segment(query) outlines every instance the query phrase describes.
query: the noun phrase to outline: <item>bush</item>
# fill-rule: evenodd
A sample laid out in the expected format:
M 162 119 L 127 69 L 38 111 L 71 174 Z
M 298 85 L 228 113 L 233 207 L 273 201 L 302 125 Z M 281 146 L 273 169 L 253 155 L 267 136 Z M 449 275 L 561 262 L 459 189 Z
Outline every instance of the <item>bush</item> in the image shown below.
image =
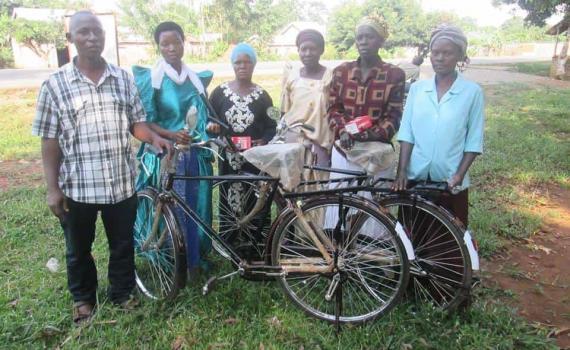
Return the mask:
M 221 57 L 227 52 L 229 47 L 228 43 L 225 42 L 221 40 L 217 40 L 213 45 L 206 58 L 208 62 L 216 61 L 217 59 Z
M 322 60 L 336 60 L 341 59 L 341 55 L 340 54 L 334 45 L 327 43 L 325 47 L 325 51 L 321 57 Z
M 12 53 L 11 48 L 7 47 L 0 47 L 0 68 L 9 68 L 13 67 L 13 57 Z

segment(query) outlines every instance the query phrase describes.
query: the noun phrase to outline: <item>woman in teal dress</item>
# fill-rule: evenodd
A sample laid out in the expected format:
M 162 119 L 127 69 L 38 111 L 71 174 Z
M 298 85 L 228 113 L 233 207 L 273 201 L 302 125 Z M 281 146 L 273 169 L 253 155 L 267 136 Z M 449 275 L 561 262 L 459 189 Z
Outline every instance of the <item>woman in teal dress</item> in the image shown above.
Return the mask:
M 200 95 L 205 95 L 205 90 L 212 78 L 212 72 L 208 71 L 199 73 L 192 72 L 182 61 L 184 50 L 184 35 L 180 26 L 173 22 L 164 22 L 158 25 L 154 33 L 154 38 L 160 50 L 162 57 L 152 69 L 137 66 L 133 66 L 133 73 L 147 116 L 147 121 L 152 129 L 163 137 L 178 143 L 186 144 L 191 141 L 188 131 L 184 130 L 186 114 L 193 105 L 197 111 L 197 124 L 192 136 L 194 140 L 208 140 L 206 130 L 208 113 L 207 108 Z M 184 230 L 187 255 L 187 267 L 192 270 L 198 267 L 207 267 L 203 258 L 211 248 L 211 243 L 203 231 L 177 207 L 178 219 Z M 188 205 L 207 223 L 211 223 L 212 218 L 211 197 L 211 183 L 207 181 L 174 181 L 174 190 L 183 197 Z M 189 176 L 203 176 L 212 175 L 212 155 L 210 151 L 202 149 L 192 149 L 191 152 L 181 154 L 178 160 L 177 173 Z M 149 186 L 160 187 L 160 160 L 154 153 L 147 152 L 144 143 L 139 150 L 140 170 L 136 185 L 137 191 Z

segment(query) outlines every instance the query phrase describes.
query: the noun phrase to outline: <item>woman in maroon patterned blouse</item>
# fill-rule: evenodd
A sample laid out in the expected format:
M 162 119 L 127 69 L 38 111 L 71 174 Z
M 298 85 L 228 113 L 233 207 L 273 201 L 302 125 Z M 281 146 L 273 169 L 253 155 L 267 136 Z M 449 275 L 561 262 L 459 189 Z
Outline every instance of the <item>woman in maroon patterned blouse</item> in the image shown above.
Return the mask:
M 345 159 L 343 150 L 349 150 L 353 145 L 355 141 L 361 142 L 378 141 L 385 143 L 389 143 L 399 127 L 403 109 L 403 101 L 405 81 L 405 73 L 399 68 L 383 61 L 378 54 L 388 35 L 387 25 L 380 16 L 370 16 L 362 18 L 356 29 L 356 45 L 360 56 L 356 61 L 344 63 L 334 69 L 330 93 L 329 122 L 331 128 L 335 134 L 335 139 L 340 141 L 335 144 L 332 156 L 332 167 L 345 169 L 360 170 L 363 168 Z M 347 129 L 347 125 L 356 118 L 363 116 L 369 116 L 373 125 L 358 133 L 351 133 L 351 128 Z M 386 171 L 382 171 L 378 176 L 393 176 L 394 164 Z

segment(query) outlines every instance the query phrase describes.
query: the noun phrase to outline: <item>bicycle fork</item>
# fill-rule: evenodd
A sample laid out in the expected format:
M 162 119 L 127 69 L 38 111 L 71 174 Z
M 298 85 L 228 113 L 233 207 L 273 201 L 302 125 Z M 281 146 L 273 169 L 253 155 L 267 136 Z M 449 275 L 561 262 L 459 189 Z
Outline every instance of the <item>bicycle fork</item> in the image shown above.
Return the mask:
M 152 226 L 151 228 L 151 232 L 143 244 L 142 249 L 143 252 L 148 250 L 151 243 L 155 238 L 157 234 L 160 217 L 162 211 L 163 201 L 159 200 L 156 208 L 156 212 L 154 213 Z M 164 243 L 165 237 L 167 235 L 163 235 L 163 237 L 160 237 L 159 241 L 157 242 L 156 246 L 159 247 Z

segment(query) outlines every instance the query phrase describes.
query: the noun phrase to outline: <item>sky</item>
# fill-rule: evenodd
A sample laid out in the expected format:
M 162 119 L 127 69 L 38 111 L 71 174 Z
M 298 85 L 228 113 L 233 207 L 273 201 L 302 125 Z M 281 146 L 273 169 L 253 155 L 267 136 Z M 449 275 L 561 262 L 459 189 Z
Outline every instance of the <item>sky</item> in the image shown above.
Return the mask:
M 461 17 L 471 17 L 475 19 L 480 26 L 499 26 L 505 21 L 510 18 L 515 14 L 524 18 L 525 13 L 519 9 L 514 11 L 512 6 L 493 7 L 492 0 L 419 0 L 424 10 L 427 11 L 444 10 L 454 12 Z M 116 9 L 116 0 L 94 0 L 93 2 L 98 8 Z M 343 0 L 322 0 L 330 9 L 341 3 Z M 555 18 L 549 24 L 557 23 Z M 208 0 L 203 0 L 205 4 Z M 200 1 L 193 1 L 197 3 Z

